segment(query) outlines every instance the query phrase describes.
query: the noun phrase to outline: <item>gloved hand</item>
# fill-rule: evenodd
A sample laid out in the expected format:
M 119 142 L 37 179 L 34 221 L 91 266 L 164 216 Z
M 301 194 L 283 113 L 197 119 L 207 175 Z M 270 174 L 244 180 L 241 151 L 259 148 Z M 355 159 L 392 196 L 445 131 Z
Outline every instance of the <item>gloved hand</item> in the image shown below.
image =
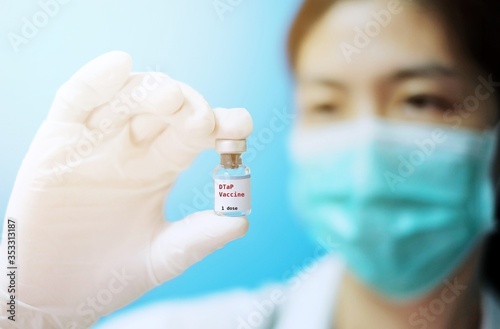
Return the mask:
M 126 53 L 110 52 L 92 61 L 75 74 L 58 92 L 47 119 L 40 128 L 20 168 L 5 217 L 0 258 L 2 271 L 7 269 L 7 218 L 15 218 L 17 245 L 15 259 L 16 269 L 16 323 L 7 319 L 6 304 L 10 295 L 6 291 L 10 278 L 4 274 L 0 275 L 1 307 L 0 328 L 87 328 L 99 318 L 129 303 L 150 289 L 181 273 L 192 264 L 246 232 L 248 224 L 246 218 L 228 218 L 216 216 L 211 210 L 193 214 L 178 222 L 165 222 L 163 214 L 164 199 L 181 170 L 185 169 L 201 150 L 212 147 L 216 138 L 242 139 L 248 137 L 252 129 L 251 117 L 245 109 L 211 109 L 205 100 L 193 89 L 160 73 L 131 74 L 131 59 Z

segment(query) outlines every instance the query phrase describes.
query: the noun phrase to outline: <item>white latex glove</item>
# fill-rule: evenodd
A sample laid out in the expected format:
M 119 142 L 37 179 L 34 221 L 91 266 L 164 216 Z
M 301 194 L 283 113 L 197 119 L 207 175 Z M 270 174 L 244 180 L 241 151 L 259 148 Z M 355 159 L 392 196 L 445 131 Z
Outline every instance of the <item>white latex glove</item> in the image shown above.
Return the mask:
M 205 100 L 193 89 L 160 73 L 131 74 L 131 58 L 123 52 L 110 52 L 92 61 L 75 74 L 58 92 L 47 119 L 40 128 L 21 166 L 11 197 L 5 218 L 0 259 L 2 271 L 7 271 L 7 218 L 13 218 L 17 221 L 16 278 L 16 323 L 9 320 L 7 310 L 9 276 L 0 274 L 1 308 L 0 328 L 87 328 L 99 318 L 129 303 L 154 287 L 178 275 L 192 264 L 246 232 L 248 225 L 246 218 L 229 218 L 216 216 L 211 210 L 193 214 L 178 222 L 164 221 L 163 208 L 165 198 L 180 171 L 186 168 L 202 150 L 213 146 L 216 138 L 240 139 L 248 137 L 252 129 L 251 117 L 245 109 L 211 109 Z

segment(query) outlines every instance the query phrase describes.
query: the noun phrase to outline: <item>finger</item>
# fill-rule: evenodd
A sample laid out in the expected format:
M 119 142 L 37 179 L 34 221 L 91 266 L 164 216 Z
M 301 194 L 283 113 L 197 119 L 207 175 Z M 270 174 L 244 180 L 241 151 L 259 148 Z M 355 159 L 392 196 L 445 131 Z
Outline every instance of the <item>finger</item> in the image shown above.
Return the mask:
M 184 95 L 184 102 L 180 110 L 171 114 L 167 120 L 169 126 L 153 143 L 153 150 L 157 152 L 158 160 L 164 162 L 166 167 L 173 171 L 177 172 L 187 167 L 201 151 L 208 148 L 214 144 L 211 140 L 215 127 L 215 120 L 214 113 L 207 102 L 200 94 L 190 87 L 182 83 L 178 83 Z
M 250 114 L 245 108 L 217 108 L 214 109 L 216 124 L 215 129 L 211 137 L 215 142 L 215 139 L 247 139 L 253 131 L 253 122 Z
M 190 266 L 231 241 L 243 236 L 248 231 L 248 222 L 246 218 L 242 217 L 228 217 L 218 216 L 211 210 L 192 214 L 180 221 L 172 223 L 167 223 L 154 239 L 152 247 L 152 267 L 154 275 L 157 281 L 157 285 L 180 274 Z
M 156 72 L 150 72 L 146 73 L 132 73 L 125 85 L 115 96 L 110 102 L 95 110 L 89 118 L 87 124 L 91 128 L 98 127 L 100 122 L 104 120 L 113 122 L 113 126 L 117 128 L 121 127 L 126 123 L 134 116 L 140 114 L 149 113 L 157 115 L 159 120 L 167 121 L 166 117 L 178 111 L 184 103 L 184 97 L 176 81 L 162 73 Z
M 140 114 L 133 117 L 130 122 L 130 134 L 132 141 L 136 144 L 144 143 L 148 143 L 152 141 L 160 135 L 167 127 L 167 123 L 162 120 L 156 115 L 145 113 L 144 114 Z
M 184 105 L 177 111 L 172 113 L 167 119 L 173 129 L 178 133 L 181 138 L 195 139 L 204 138 L 212 133 L 215 127 L 215 121 L 213 111 L 208 103 L 201 94 L 188 85 L 181 82 L 177 82 L 184 96 Z
M 131 69 L 131 57 L 126 53 L 118 51 L 113 51 L 100 56 L 87 64 L 78 71 L 64 84 L 60 88 L 57 92 L 48 116 L 49 120 L 64 122 L 84 123 L 93 110 L 97 107 L 102 105 L 112 99 L 115 94 L 119 91 L 128 79 Z

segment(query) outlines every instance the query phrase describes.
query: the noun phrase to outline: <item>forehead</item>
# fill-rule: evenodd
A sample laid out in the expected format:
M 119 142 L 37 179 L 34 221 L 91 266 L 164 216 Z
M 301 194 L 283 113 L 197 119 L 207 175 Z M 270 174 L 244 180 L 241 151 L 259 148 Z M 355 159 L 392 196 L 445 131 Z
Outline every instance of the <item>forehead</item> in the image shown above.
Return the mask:
M 377 1 L 359 0 L 357 1 L 341 1 L 332 7 L 315 25 L 302 43 L 298 54 L 297 71 L 298 75 L 305 74 L 328 75 L 341 75 L 348 74 L 354 77 L 358 74 L 362 75 L 381 74 L 389 70 L 432 62 L 444 64 L 458 69 L 465 66 L 462 54 L 452 42 L 451 37 L 437 13 L 406 1 L 392 0 L 383 0 Z

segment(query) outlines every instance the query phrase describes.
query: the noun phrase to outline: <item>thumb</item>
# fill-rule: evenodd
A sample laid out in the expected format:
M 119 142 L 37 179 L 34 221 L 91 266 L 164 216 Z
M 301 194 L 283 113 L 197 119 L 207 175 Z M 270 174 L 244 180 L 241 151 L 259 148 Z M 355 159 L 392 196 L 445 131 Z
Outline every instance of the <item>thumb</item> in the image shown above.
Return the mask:
M 248 230 L 248 220 L 244 217 L 225 217 L 217 215 L 211 210 L 192 214 L 180 221 L 171 223 L 165 222 L 165 224 L 157 235 L 153 242 L 151 260 L 153 273 L 156 280 L 155 284 L 158 285 L 178 275 L 192 265 L 229 242 L 235 239 L 242 237 Z

